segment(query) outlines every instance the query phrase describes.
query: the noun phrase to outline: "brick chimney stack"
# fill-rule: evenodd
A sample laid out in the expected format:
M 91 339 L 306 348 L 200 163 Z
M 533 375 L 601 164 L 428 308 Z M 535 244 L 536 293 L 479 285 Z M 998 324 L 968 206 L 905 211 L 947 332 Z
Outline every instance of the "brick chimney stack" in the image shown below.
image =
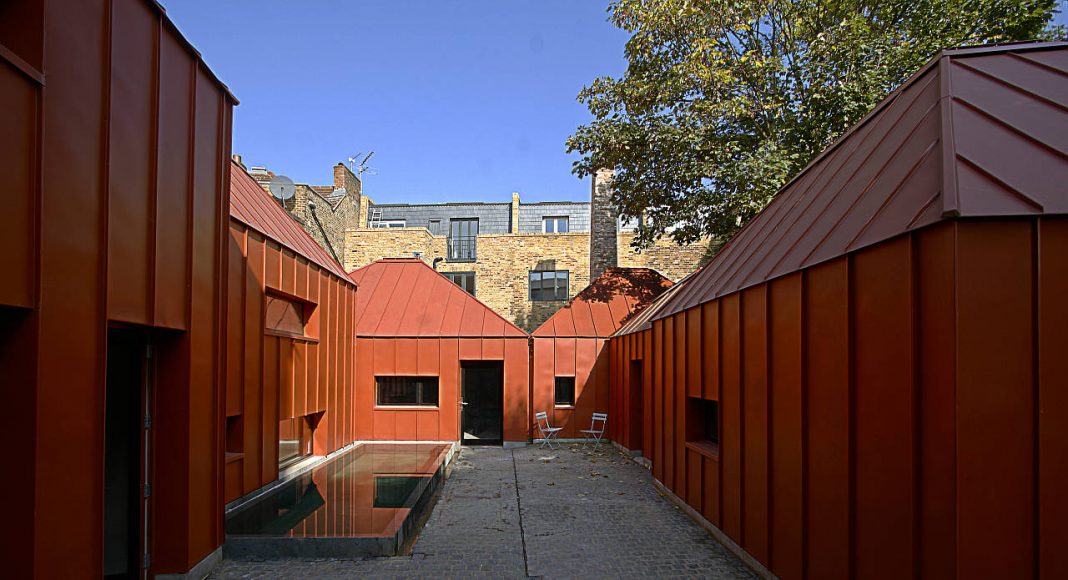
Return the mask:
M 348 194 L 358 196 L 362 194 L 362 185 L 360 180 L 344 163 L 339 163 L 334 166 L 334 174 L 333 176 L 335 189 L 344 188 Z
M 590 245 L 590 281 L 596 280 L 607 268 L 618 266 L 618 247 L 617 231 L 618 223 L 616 211 L 611 202 L 613 171 L 609 169 L 600 169 L 592 176 L 591 187 Z
M 518 192 L 512 192 L 510 220 L 510 233 L 519 233 L 519 217 L 520 197 Z

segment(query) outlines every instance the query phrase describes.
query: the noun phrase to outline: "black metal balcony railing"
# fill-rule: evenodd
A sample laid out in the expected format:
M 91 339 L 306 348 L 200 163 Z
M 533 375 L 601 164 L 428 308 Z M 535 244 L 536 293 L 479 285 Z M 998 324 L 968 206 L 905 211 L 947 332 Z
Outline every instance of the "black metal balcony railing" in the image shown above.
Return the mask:
M 450 236 L 447 240 L 447 256 L 449 261 L 476 261 L 476 237 L 472 236 L 468 237 L 454 237 Z

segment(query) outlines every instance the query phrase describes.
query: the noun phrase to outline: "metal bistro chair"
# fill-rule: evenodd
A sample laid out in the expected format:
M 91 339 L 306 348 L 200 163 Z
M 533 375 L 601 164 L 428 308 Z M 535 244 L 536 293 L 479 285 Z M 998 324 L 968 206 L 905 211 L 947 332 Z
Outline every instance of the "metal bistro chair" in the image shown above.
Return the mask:
M 563 428 L 557 427 L 551 427 L 548 420 L 547 413 L 538 411 L 535 415 L 539 430 L 542 436 L 542 442 L 540 447 L 549 447 L 549 449 L 554 449 L 553 444 L 556 443 L 557 448 L 560 444 L 556 441 L 558 434 Z
M 591 421 L 590 429 L 580 430 L 583 434 L 585 438 L 583 446 L 592 441 L 595 444 L 599 444 L 602 440 L 605 431 L 607 420 L 607 413 L 593 413 Z M 598 428 L 598 422 L 600 422 L 600 426 Z

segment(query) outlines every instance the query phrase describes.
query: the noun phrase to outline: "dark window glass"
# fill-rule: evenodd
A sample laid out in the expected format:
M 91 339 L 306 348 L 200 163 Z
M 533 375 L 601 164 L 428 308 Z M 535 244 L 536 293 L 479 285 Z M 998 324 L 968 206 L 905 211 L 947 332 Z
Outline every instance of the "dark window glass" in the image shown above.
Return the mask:
M 478 218 L 473 218 L 451 219 L 448 240 L 447 257 L 448 261 L 473 261 L 477 260 L 476 243 L 478 232 Z
M 719 417 L 718 402 L 694 397 L 687 397 L 686 403 L 687 415 L 686 421 L 687 441 L 718 444 L 720 436 L 719 429 Z
M 266 329 L 287 334 L 303 336 L 305 323 L 303 304 L 277 296 L 267 295 L 266 300 L 266 308 L 265 323 Z
M 555 405 L 560 406 L 573 406 L 575 403 L 575 377 L 563 376 L 559 376 L 555 378 Z
M 568 300 L 568 287 L 569 271 L 534 271 L 529 273 L 530 296 L 530 300 L 535 301 L 543 301 L 564 300 Z
M 444 275 L 467 292 L 473 296 L 475 295 L 475 272 L 444 272 Z
M 438 406 L 438 377 L 376 376 L 377 404 L 385 406 Z
M 301 458 L 312 455 L 311 438 L 311 431 L 304 416 L 295 418 L 284 419 L 279 422 L 279 466 L 285 466 Z

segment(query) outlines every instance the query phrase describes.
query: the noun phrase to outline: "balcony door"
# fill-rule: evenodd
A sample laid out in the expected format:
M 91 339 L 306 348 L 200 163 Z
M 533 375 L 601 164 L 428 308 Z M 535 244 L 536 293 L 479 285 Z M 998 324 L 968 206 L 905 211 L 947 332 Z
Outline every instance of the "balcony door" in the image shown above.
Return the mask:
M 453 261 L 476 261 L 476 240 L 478 233 L 478 218 L 463 218 L 461 219 L 451 219 L 448 242 L 448 260 Z

